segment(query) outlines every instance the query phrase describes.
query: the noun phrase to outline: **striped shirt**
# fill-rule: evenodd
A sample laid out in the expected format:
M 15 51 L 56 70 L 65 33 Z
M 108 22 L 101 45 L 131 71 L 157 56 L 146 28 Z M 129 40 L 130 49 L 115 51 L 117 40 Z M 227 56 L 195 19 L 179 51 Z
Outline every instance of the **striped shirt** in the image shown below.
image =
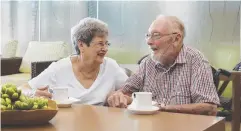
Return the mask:
M 154 61 L 151 56 L 146 57 L 142 62 L 137 72 L 132 75 L 126 82 L 122 90 L 124 93 L 141 92 L 151 92 L 153 101 L 155 101 L 159 104 L 170 105 L 186 104 L 195 103 L 209 103 L 220 104 L 219 100 L 213 80 L 212 72 L 209 63 L 199 51 L 190 47 L 183 45 L 183 46 L 173 65 L 167 69 L 163 67 L 160 63 Z

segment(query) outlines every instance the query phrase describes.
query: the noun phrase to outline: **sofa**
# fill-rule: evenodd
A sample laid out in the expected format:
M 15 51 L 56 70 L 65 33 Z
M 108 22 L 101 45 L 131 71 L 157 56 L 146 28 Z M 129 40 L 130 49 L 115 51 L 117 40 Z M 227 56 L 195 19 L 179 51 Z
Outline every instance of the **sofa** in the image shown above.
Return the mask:
M 34 62 L 31 63 L 31 73 L 23 73 L 19 72 L 20 64 L 21 66 L 22 58 L 20 57 L 16 57 L 12 58 L 2 58 L 1 61 L 1 82 L 2 84 L 7 83 L 13 83 L 17 85 L 18 86 L 23 84 L 27 82 L 31 79 L 37 76 L 38 75 L 48 67 L 54 61 L 50 61 Z
M 1 59 L 1 84 L 7 83 L 11 83 L 15 84 L 19 86 L 25 83 L 32 78 L 43 71 L 43 70 L 47 68 L 49 64 L 60 59 L 68 56 L 72 53 L 71 46 L 68 44 L 64 42 L 60 41 L 50 42 L 46 42 L 30 41 L 28 45 L 27 49 L 25 53 L 22 57 L 14 57 L 16 56 L 9 57 L 5 57 L 6 55 L 2 56 Z M 49 63 L 47 64 L 41 64 L 43 63 Z

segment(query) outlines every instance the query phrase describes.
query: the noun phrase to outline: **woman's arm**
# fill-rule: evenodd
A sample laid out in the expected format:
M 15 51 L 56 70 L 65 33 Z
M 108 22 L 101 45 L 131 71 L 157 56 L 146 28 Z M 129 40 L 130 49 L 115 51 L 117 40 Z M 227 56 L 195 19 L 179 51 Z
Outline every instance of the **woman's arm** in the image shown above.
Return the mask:
M 28 96 L 34 96 L 41 97 L 52 98 L 52 94 L 48 92 L 49 85 L 53 85 L 55 81 L 55 76 L 57 65 L 54 61 L 51 65 L 36 77 L 28 81 L 28 83 L 22 85 L 18 87 L 18 88 L 22 90 L 23 94 L 27 95 Z
M 34 96 L 39 97 L 52 98 L 52 94 L 48 92 L 48 88 L 50 87 L 40 87 L 35 90 L 31 88 L 29 84 L 25 84 L 23 85 L 18 87 L 18 89 L 21 89 L 23 94 L 27 96 L 31 96 L 30 97 Z

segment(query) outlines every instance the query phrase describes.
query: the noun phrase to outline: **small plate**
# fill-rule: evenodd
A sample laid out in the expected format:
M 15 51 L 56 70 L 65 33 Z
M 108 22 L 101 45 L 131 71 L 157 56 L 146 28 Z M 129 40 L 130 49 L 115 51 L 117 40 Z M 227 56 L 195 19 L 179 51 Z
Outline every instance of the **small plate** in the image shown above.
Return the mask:
M 129 111 L 134 114 L 151 114 L 156 113 L 159 109 L 159 107 L 157 107 L 157 102 L 153 101 L 152 102 L 152 107 L 149 109 L 144 110 L 142 109 L 136 109 L 135 107 L 135 103 L 133 102 L 127 107 L 128 111 Z
M 64 108 L 71 107 L 72 104 L 81 100 L 71 97 L 69 97 L 69 99 L 59 102 L 58 101 L 56 102 L 58 107 L 60 108 Z
M 149 109 L 144 109 L 146 110 L 141 109 L 137 109 L 133 107 L 135 106 L 128 106 L 127 109 L 128 111 L 134 114 L 138 114 L 142 115 L 147 114 L 145 115 L 152 114 L 156 113 L 159 109 L 159 107 L 155 106 L 153 106 Z

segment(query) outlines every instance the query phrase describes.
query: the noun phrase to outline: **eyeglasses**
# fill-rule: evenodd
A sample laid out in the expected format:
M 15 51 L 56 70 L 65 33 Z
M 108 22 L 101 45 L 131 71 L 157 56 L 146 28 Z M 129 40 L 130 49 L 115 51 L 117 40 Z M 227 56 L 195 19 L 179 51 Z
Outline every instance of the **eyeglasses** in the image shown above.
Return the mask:
M 101 48 L 106 47 L 108 47 L 112 44 L 110 43 L 108 41 L 104 43 L 102 42 L 95 42 L 97 43 L 93 42 L 91 42 Z
M 175 33 L 165 34 L 160 34 L 159 32 L 155 32 L 153 33 L 148 33 L 145 35 L 145 39 L 148 40 L 149 39 L 156 40 L 160 39 L 165 36 L 176 34 L 179 34 L 177 33 L 173 32 Z

